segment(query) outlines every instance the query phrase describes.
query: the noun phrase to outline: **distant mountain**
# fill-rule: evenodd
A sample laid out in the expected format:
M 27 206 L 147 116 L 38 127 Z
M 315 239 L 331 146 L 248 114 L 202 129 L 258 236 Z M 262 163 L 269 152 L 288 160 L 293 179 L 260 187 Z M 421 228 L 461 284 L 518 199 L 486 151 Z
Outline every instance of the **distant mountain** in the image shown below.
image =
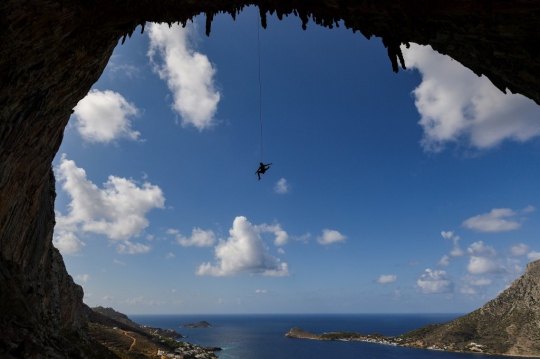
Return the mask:
M 408 346 L 445 348 L 456 351 L 474 351 L 497 354 L 528 356 L 540 356 L 540 259 L 528 264 L 525 273 L 494 299 L 475 311 L 445 324 L 431 325 L 418 329 L 401 336 Z

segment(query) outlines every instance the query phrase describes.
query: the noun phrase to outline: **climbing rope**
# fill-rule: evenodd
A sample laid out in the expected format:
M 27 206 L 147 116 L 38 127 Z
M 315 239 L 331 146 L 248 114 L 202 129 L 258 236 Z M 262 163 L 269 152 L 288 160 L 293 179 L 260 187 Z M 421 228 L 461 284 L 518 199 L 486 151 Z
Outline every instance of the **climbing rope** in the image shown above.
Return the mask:
M 263 134 L 262 111 L 262 96 L 261 73 L 261 66 L 260 43 L 260 26 L 259 19 L 257 19 L 257 34 L 258 56 L 258 70 L 259 92 L 259 111 L 260 129 L 261 151 L 261 163 L 263 163 Z

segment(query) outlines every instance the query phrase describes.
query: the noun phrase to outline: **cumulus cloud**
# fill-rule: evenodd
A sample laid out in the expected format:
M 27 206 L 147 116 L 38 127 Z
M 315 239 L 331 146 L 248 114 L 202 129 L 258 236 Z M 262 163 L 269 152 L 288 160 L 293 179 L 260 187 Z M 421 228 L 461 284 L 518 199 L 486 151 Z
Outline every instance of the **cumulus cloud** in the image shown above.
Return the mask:
M 488 245 L 484 245 L 483 241 L 479 241 L 471 244 L 467 250 L 468 253 L 473 256 L 491 257 L 495 257 L 498 253 L 497 252 L 493 247 Z
M 467 268 L 468 272 L 472 274 L 487 274 L 502 273 L 506 270 L 495 260 L 490 258 L 482 257 L 471 256 Z
M 446 267 L 450 265 L 450 261 L 451 257 L 459 257 L 465 255 L 465 252 L 459 247 L 459 243 L 460 237 L 456 235 L 454 235 L 454 231 L 441 231 L 441 236 L 446 240 L 452 240 L 453 244 L 453 248 L 449 253 L 444 255 L 439 261 L 436 266 Z
M 531 260 L 536 260 L 540 259 L 540 252 L 535 251 L 531 251 L 531 252 L 527 254 L 527 258 Z
M 453 233 L 455 232 L 451 231 L 441 231 L 441 234 L 444 239 L 451 239 L 453 237 Z
M 175 257 L 174 253 L 170 252 L 166 254 L 165 259 L 170 259 Z
M 139 115 L 139 111 L 135 105 L 129 102 L 120 94 L 109 90 L 101 91 L 93 89 L 77 105 L 74 109 L 75 127 L 84 140 L 90 142 L 98 142 L 107 143 L 119 138 L 125 138 L 133 140 L 138 140 L 140 133 L 131 129 L 131 118 Z
M 486 149 L 497 145 L 506 139 L 523 142 L 540 135 L 540 108 L 531 100 L 516 94 L 505 94 L 500 91 L 485 77 L 478 77 L 470 70 L 446 56 L 440 55 L 429 47 L 411 44 L 410 49 L 403 48 L 404 58 L 409 67 L 418 69 L 422 76 L 422 82 L 413 92 L 417 109 L 421 117 L 419 122 L 424 132 L 421 144 L 426 151 L 437 152 L 442 151 L 447 143 L 457 143 L 480 149 Z
M 468 272 L 472 274 L 488 274 L 503 273 L 507 270 L 502 266 L 497 258 L 496 258 L 498 254 L 494 248 L 490 246 L 484 245 L 483 241 L 479 241 L 470 245 L 470 246 L 467 250 L 467 252 L 470 256 L 469 262 L 467 268 Z
M 395 283 L 397 279 L 397 275 L 389 275 L 382 274 L 379 278 L 374 281 L 381 284 Z
M 216 239 L 213 230 L 203 230 L 199 228 L 193 228 L 192 232 L 191 237 L 188 238 L 178 233 L 177 236 L 177 240 L 180 245 L 187 247 L 187 246 L 208 247 L 214 245 Z
M 64 154 L 56 171 L 57 177 L 62 184 L 62 188 L 72 200 L 68 205 L 69 213 L 64 216 L 60 212 L 56 213 L 56 225 L 55 229 L 58 233 L 56 243 L 62 243 L 62 238 L 71 238 L 71 244 L 75 232 L 88 232 L 106 235 L 110 240 L 123 242 L 116 247 L 120 253 L 143 253 L 150 250 L 150 246 L 130 243 L 129 239 L 140 234 L 142 230 L 148 226 L 149 222 L 146 218 L 146 213 L 155 208 L 164 208 L 164 197 L 160 188 L 147 182 L 140 187 L 132 180 L 113 176 L 109 177 L 102 190 L 87 179 L 85 170 L 77 167 L 74 161 L 68 160 Z
M 437 264 L 438 266 L 442 266 L 446 267 L 450 265 L 450 257 L 447 255 L 443 255 L 443 256 L 439 261 Z
M 266 233 L 264 232 L 273 233 L 275 236 L 274 245 L 278 246 L 282 246 L 288 243 L 291 239 L 287 232 L 282 229 L 280 223 L 275 223 L 277 224 L 270 225 L 264 224 L 257 226 L 261 233 Z
M 498 232 L 514 230 L 520 228 L 521 224 L 516 217 L 518 214 L 514 211 L 508 208 L 496 208 L 487 213 L 486 213 L 472 217 L 464 221 L 462 225 L 467 228 L 479 232 Z
M 268 253 L 269 249 L 263 242 L 260 233 L 260 229 L 249 222 L 246 217 L 240 216 L 235 218 L 233 225 L 229 232 L 230 236 L 227 240 L 220 240 L 218 244 L 215 248 L 215 255 L 216 261 L 214 265 L 210 263 L 202 263 L 195 274 L 201 275 L 222 276 L 231 276 L 243 273 L 258 274 L 268 276 L 288 276 L 289 272 L 287 263 L 282 263 L 279 259 L 272 256 Z
M 86 244 L 78 239 L 76 235 L 72 232 L 67 231 L 63 230 L 58 230 L 60 231 L 55 231 L 53 238 L 53 245 L 64 255 L 72 255 L 78 253 Z
M 282 179 L 278 180 L 274 187 L 274 189 L 275 193 L 282 194 L 284 194 L 289 193 L 291 188 L 290 185 L 285 178 L 280 178 Z
M 417 281 L 417 289 L 420 293 L 429 294 L 444 293 L 453 292 L 454 288 L 454 284 L 447 276 L 445 271 L 441 270 L 437 270 L 433 271 L 428 268 L 420 277 Z
M 344 242 L 348 238 L 339 232 L 335 230 L 325 229 L 324 228 L 322 236 L 318 237 L 317 240 L 320 244 L 325 245 L 331 244 L 333 243 Z
M 149 28 L 148 33 L 150 40 L 150 48 L 147 54 L 154 66 L 154 70 L 161 78 L 167 82 L 168 87 L 173 94 L 173 108 L 181 117 L 183 126 L 192 125 L 200 131 L 212 127 L 215 123 L 214 117 L 217 110 L 217 105 L 220 99 L 220 95 L 215 86 L 213 78 L 216 71 L 206 56 L 194 50 L 194 26 L 189 24 L 184 28 L 178 25 L 173 25 L 170 29 L 167 24 L 158 24 L 152 23 Z M 156 58 L 158 54 L 160 58 L 159 65 Z
M 520 243 L 515 245 L 510 248 L 510 251 L 513 256 L 522 256 L 530 252 L 531 250 L 531 248 L 529 246 L 522 243 Z

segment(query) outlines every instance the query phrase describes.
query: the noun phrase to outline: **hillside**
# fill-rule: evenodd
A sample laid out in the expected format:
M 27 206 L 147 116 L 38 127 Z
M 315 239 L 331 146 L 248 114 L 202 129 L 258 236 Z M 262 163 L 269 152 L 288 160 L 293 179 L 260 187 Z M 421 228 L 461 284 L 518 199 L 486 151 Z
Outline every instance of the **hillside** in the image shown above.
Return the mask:
M 116 311 L 112 308 L 106 308 L 99 306 L 92 309 L 92 313 L 89 314 L 89 322 L 104 325 L 111 327 L 117 327 L 124 330 L 129 330 L 144 335 L 161 336 L 173 339 L 184 338 L 181 334 L 171 329 L 164 329 L 141 325 L 132 321 L 127 315 Z
M 168 330 L 143 326 L 132 321 L 125 314 L 118 312 L 111 308 L 96 307 L 91 309 L 91 313 L 88 313 L 89 321 L 87 328 L 89 335 L 97 342 L 109 350 L 98 358 L 120 358 L 125 359 L 132 358 L 181 357 L 187 359 L 217 359 L 213 351 L 222 349 L 215 347 L 205 348 L 185 342 L 180 342 L 173 339 L 181 336 L 173 330 Z
M 463 351 L 482 351 L 486 353 L 527 356 L 540 356 L 540 259 L 528 264 L 525 274 L 516 280 L 498 296 L 475 311 L 444 324 L 427 326 L 400 336 L 411 346 L 429 347 L 434 345 L 440 348 L 448 347 L 449 349 Z M 470 345 L 475 342 L 478 346 Z

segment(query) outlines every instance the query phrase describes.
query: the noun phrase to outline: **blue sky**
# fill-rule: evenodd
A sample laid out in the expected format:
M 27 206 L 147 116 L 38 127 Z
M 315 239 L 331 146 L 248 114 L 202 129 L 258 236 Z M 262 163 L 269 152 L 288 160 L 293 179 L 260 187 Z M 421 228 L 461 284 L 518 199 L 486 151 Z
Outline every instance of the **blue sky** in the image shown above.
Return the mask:
M 404 52 L 409 70 L 394 74 L 380 38 L 368 40 L 343 28 L 328 30 L 311 23 L 303 32 L 299 18 L 269 18 L 268 29 L 260 31 L 264 160 L 274 164 L 259 182 L 255 174 L 261 155 L 257 39 L 257 11 L 249 7 L 235 21 L 225 15 L 215 17 L 210 38 L 204 35 L 204 18 L 184 28 L 148 24 L 144 34 L 137 33 L 117 49 L 100 79 L 75 109 L 54 165 L 57 178 L 55 245 L 62 251 L 69 273 L 84 287 L 86 304 L 109 306 L 126 313 L 307 313 L 466 312 L 481 306 L 523 273 L 526 262 L 540 258 L 538 214 L 540 169 L 534 165 L 540 158 L 540 108 L 521 96 L 501 93 L 486 79 L 477 77 L 459 63 L 416 44 Z

